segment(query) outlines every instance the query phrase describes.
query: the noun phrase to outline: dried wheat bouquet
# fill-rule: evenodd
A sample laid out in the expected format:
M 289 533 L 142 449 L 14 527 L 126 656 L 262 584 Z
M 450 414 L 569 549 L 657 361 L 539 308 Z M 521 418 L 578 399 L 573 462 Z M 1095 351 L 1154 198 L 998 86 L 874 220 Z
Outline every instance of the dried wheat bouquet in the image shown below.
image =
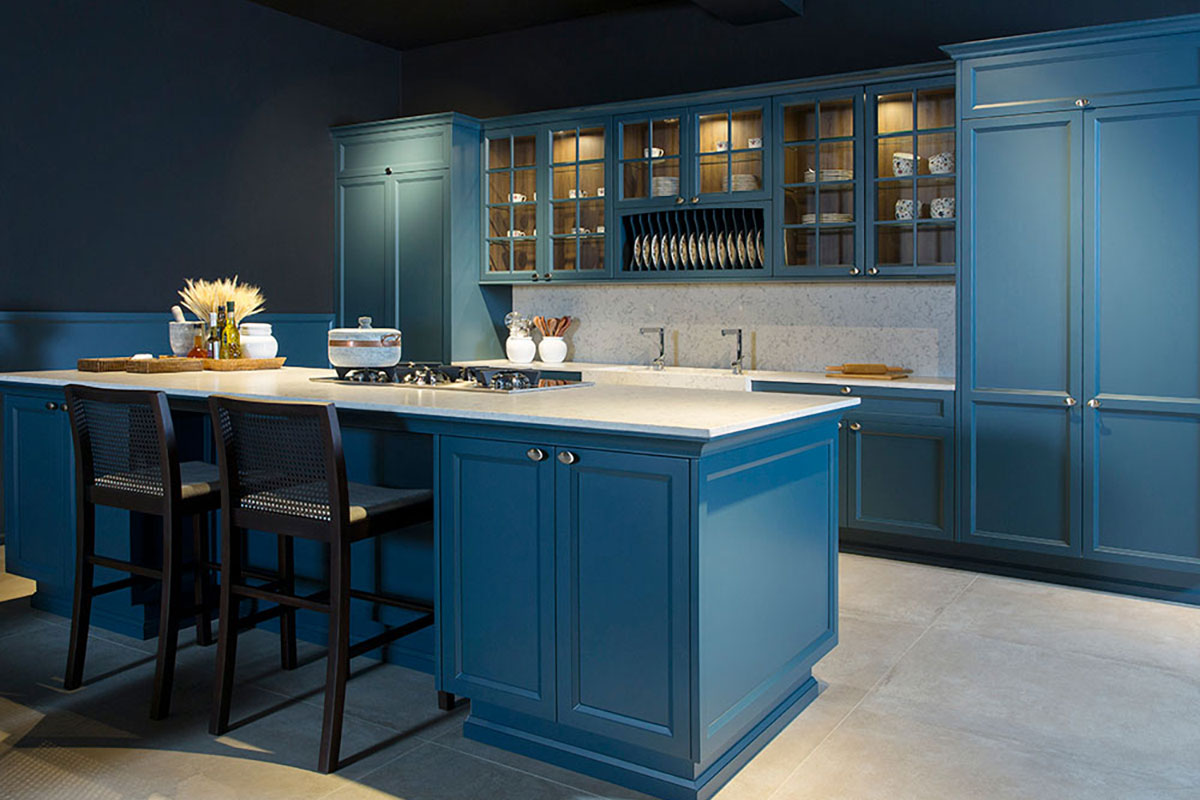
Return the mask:
M 195 314 L 201 321 L 208 321 L 210 313 L 225 307 L 226 303 L 231 300 L 235 303 L 234 322 L 238 325 L 246 318 L 263 311 L 265 302 L 259 287 L 244 283 L 240 283 L 236 275 L 232 278 L 223 278 L 212 281 L 201 279 L 186 279 L 185 288 L 179 291 L 183 306 Z

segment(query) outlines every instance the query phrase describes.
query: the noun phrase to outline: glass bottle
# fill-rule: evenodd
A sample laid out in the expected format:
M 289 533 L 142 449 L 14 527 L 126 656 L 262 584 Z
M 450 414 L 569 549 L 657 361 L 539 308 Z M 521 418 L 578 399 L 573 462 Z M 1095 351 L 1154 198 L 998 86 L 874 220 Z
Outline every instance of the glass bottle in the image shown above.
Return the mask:
M 221 335 L 221 358 L 241 358 L 241 349 L 240 338 L 235 319 L 235 305 L 233 300 L 226 303 L 224 324 Z
M 187 358 L 202 358 L 206 357 L 206 341 L 202 324 L 193 337 L 193 345 L 187 354 Z
M 206 345 L 207 357 L 213 359 L 219 359 L 221 356 L 221 336 L 222 326 L 220 323 L 218 311 L 210 311 L 209 317 L 208 334 Z

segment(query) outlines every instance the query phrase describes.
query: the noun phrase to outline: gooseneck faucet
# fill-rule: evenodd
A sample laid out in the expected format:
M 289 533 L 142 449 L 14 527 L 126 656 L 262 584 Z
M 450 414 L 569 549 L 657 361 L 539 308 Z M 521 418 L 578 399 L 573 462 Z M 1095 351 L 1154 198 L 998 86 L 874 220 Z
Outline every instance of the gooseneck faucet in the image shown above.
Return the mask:
M 650 365 L 653 370 L 663 370 L 665 363 L 665 329 L 662 327 L 642 327 L 638 332 L 643 335 L 648 334 L 658 334 L 658 354 L 652 360 Z
M 743 375 L 743 333 L 741 328 L 725 329 L 721 331 L 722 336 L 736 334 L 736 354 L 731 363 L 732 372 L 736 375 Z

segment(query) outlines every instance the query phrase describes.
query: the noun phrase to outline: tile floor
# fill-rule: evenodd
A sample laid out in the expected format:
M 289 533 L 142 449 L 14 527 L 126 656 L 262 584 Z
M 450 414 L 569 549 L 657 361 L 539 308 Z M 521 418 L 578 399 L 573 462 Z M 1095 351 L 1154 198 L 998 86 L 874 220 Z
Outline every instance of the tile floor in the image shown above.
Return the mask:
M 899 798 L 1200 798 L 1200 609 L 958 571 L 845 555 L 841 559 L 841 645 L 816 668 L 822 689 L 819 698 L 719 793 L 717 800 Z M 235 703 L 236 730 L 216 740 L 205 732 L 214 651 L 187 645 L 181 652 L 173 717 L 158 724 L 145 718 L 154 645 L 98 631 L 90 647 L 87 686 L 70 694 L 60 689 L 68 622 L 28 608 L 29 583 L 3 574 L 0 547 L 0 798 L 288 799 L 523 800 L 643 797 L 633 792 L 466 740 L 460 734 L 465 711 L 437 713 L 430 677 L 363 659 L 356 662 L 343 749 L 352 761 L 333 777 L 310 772 L 316 757 L 323 673 L 320 647 L 301 646 L 306 666 L 292 673 L 277 672 L 277 639 L 260 631 L 243 638 Z

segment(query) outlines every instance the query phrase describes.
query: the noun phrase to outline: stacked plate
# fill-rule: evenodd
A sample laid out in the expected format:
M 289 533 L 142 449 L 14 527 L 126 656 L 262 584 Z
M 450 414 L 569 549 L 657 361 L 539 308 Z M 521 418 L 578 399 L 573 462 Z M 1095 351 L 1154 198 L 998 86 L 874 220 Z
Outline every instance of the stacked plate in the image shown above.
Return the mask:
M 820 172 L 820 179 L 823 182 L 838 181 L 847 181 L 853 179 L 853 170 L 845 169 L 822 169 Z M 804 182 L 812 183 L 816 180 L 817 174 L 814 169 L 810 168 L 805 171 Z
M 653 176 L 651 184 L 651 196 L 657 197 L 664 196 L 674 196 L 679 194 L 680 181 L 678 176 Z
M 838 223 L 849 223 L 854 221 L 853 214 L 841 213 L 821 213 L 819 220 L 823 224 Z M 813 213 L 802 214 L 801 221 L 802 224 L 812 224 L 818 221 L 817 215 Z
M 759 179 L 757 175 L 749 173 L 735 173 L 732 177 L 732 190 L 736 192 L 745 191 L 753 191 L 759 189 Z M 730 179 L 728 175 L 722 177 L 722 191 L 729 191 L 730 183 Z

